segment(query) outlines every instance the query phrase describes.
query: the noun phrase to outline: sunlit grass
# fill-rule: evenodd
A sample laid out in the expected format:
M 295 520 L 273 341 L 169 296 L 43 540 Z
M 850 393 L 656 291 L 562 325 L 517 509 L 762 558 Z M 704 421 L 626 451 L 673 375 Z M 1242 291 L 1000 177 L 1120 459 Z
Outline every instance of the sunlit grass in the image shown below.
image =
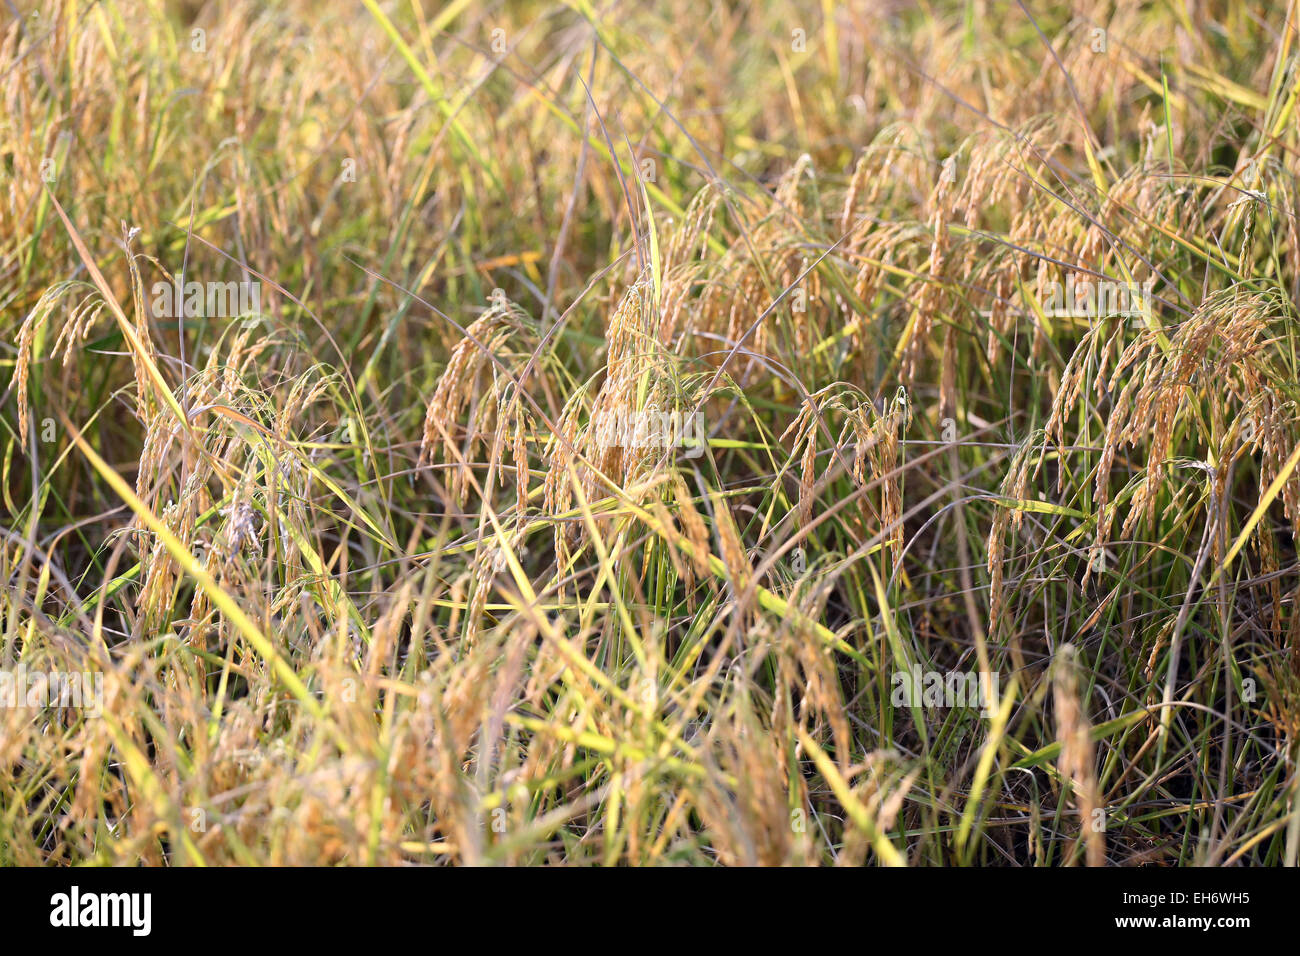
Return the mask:
M 103 674 L 103 711 L 0 701 L 0 864 L 585 864 L 1162 865 L 1295 863 L 1300 841 L 1295 742 L 1300 729 L 1297 617 L 1300 435 L 1297 10 L 1215 0 L 1193 20 L 1177 5 L 1118 3 L 1097 13 L 1055 3 L 429 4 L 62 2 L 6 13 L 0 40 L 0 320 L 5 323 L 0 421 L 0 672 Z M 156 307 L 156 290 L 183 281 L 257 288 L 256 314 Z M 1087 312 L 1087 283 L 1152 291 L 1145 308 Z M 899 699 L 913 672 L 971 689 L 974 698 Z M 631 428 L 664 417 L 707 438 L 663 447 Z

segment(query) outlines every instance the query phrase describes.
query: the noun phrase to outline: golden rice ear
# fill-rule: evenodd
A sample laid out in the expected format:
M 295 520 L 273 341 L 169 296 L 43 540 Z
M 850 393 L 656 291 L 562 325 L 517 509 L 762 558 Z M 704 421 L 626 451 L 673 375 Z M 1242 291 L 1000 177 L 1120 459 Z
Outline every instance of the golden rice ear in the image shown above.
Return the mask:
M 706 579 L 711 571 L 708 558 L 711 551 L 707 524 L 696 508 L 690 491 L 680 474 L 674 473 L 671 483 L 673 490 L 673 500 L 679 513 L 679 519 L 689 545 L 690 557 L 699 578 Z
M 719 553 L 727 575 L 737 595 L 746 594 L 752 582 L 753 568 L 726 497 L 710 492 L 710 509 L 712 513 Z
M 489 434 L 498 454 L 505 447 L 510 430 L 520 424 L 513 419 L 520 412 L 514 407 L 523 400 L 516 392 L 516 382 L 532 355 L 522 350 L 535 344 L 537 329 L 529 316 L 502 296 L 495 296 L 492 305 L 466 329 L 466 334 L 455 346 L 426 409 L 418 465 L 423 468 L 433 462 L 439 449 L 443 460 L 454 465 L 450 486 L 455 500 L 463 503 L 471 475 L 465 452 L 476 444 L 486 446 Z M 457 439 L 462 417 L 468 408 L 471 414 L 463 445 Z M 513 339 L 517 351 L 504 352 Z M 503 374 L 499 364 L 505 364 L 508 374 Z
M 1081 826 L 1080 838 L 1086 845 L 1086 858 L 1088 866 L 1102 866 L 1105 861 L 1104 826 L 1095 825 L 1094 811 L 1099 809 L 1100 797 L 1097 787 L 1095 757 L 1090 734 L 1091 728 L 1082 706 L 1077 654 L 1073 645 L 1065 644 L 1058 649 L 1053 670 L 1053 694 L 1058 742 L 1060 746 L 1058 765 L 1062 778 L 1071 785 L 1073 801 L 1076 805 Z
M 920 363 L 929 344 L 929 333 L 936 315 L 944 307 L 945 297 L 943 285 L 946 262 L 950 244 L 948 224 L 952 206 L 953 186 L 956 180 L 956 156 L 950 156 L 941 166 L 929 199 L 931 240 L 928 274 L 921 287 L 911 319 L 912 324 L 904 350 L 900 376 L 904 383 L 910 384 L 915 380 Z
M 995 635 L 1002 620 L 1006 602 L 1006 596 L 1003 587 L 1006 559 L 1008 530 L 1014 530 L 1019 528 L 1024 516 L 1020 509 L 999 505 L 994 511 L 987 543 L 987 569 L 990 575 L 990 613 L 989 636 Z M 1000 488 L 1001 497 L 1019 500 L 1026 497 L 1030 470 L 1031 454 L 1037 447 L 1035 437 L 1031 435 L 1020 444 L 1013 456 Z
M 527 446 L 527 435 L 532 431 L 529 427 L 529 417 L 517 397 L 511 402 L 514 410 L 511 451 L 516 491 L 516 514 L 521 520 L 528 510 L 528 502 L 530 495 L 531 475 L 529 466 Z
M 569 544 L 577 538 L 576 522 L 567 521 L 562 518 L 573 506 L 573 482 L 580 479 L 578 469 L 582 467 L 575 456 L 580 446 L 580 417 L 583 407 L 583 392 L 578 392 L 570 398 L 563 410 L 557 423 L 557 433 L 549 437 L 546 448 L 547 470 L 543 483 L 543 510 L 554 519 L 554 540 L 559 568 L 563 569 Z
M 804 438 L 805 445 L 800 467 L 798 505 L 800 526 L 806 526 L 811 519 L 813 496 L 817 473 L 817 452 L 816 431 L 815 427 L 809 429 Z

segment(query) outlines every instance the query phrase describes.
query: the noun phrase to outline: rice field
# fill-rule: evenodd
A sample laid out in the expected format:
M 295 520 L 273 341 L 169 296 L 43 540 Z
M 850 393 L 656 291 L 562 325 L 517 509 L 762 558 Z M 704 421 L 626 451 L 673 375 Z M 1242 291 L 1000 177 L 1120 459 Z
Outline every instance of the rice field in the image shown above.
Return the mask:
M 623 2 L 5 0 L 0 28 L 0 865 L 1295 866 L 1300 848 L 1300 562 L 1300 235 L 1300 37 L 1294 0 L 1051 0 Z

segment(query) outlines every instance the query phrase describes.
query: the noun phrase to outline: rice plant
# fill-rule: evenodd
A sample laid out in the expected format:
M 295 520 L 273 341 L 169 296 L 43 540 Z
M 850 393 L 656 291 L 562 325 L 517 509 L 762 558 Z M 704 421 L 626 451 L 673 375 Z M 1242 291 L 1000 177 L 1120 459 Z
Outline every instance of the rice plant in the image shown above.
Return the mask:
M 1300 42 L 1297 3 L 1002 0 L 657 3 L 12 0 L 0 15 L 0 763 L 0 864 L 1009 865 L 1295 865 L 1300 849 L 1300 563 L 1300 315 Z

